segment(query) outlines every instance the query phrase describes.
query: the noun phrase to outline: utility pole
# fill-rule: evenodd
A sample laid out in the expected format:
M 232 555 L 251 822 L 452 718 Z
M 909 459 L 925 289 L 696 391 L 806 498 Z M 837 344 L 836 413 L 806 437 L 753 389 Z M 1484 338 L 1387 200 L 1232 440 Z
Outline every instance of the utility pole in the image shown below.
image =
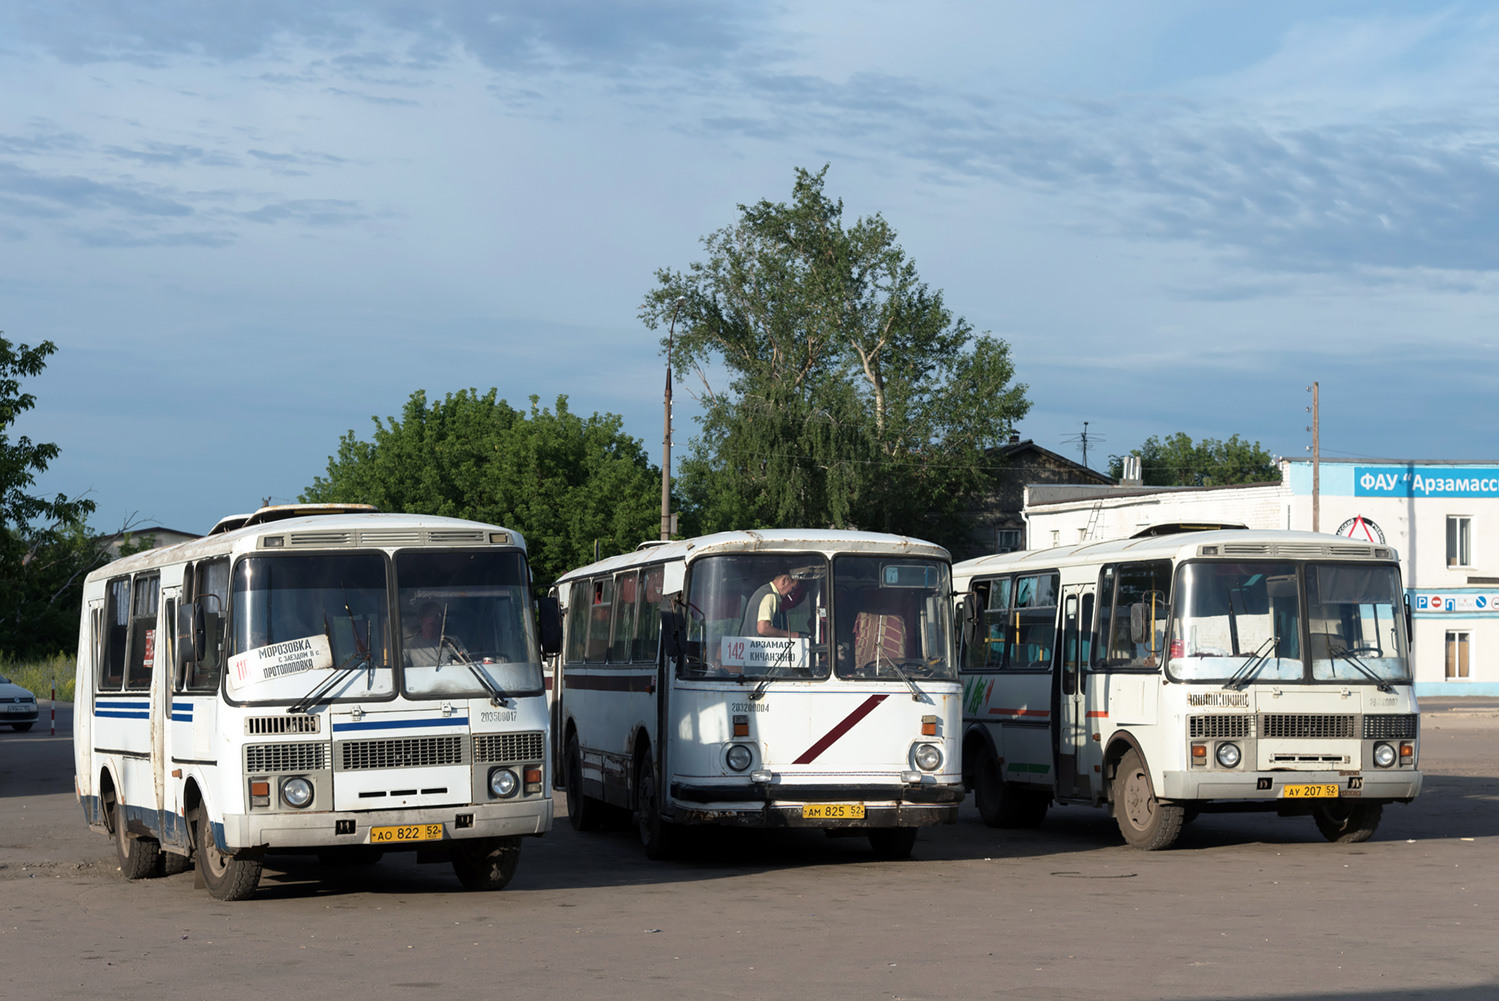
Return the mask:
M 1310 450 L 1312 454 L 1312 532 L 1320 532 L 1320 440 L 1319 383 L 1315 381 L 1307 389 L 1312 395 L 1312 404 L 1308 409 L 1312 415 L 1312 423 L 1307 429 L 1313 435 Z
M 681 306 L 687 301 L 686 297 L 678 297 L 675 301 L 669 328 L 668 345 L 666 360 L 666 378 L 664 398 L 664 424 L 661 509 L 661 527 L 660 540 L 669 541 L 671 537 L 670 487 L 671 465 L 672 407 L 672 379 L 671 354 L 674 341 L 674 324 Z
M 1086 467 L 1088 464 L 1087 456 L 1088 444 L 1088 434 L 1087 430 L 1089 422 L 1084 420 L 1081 436 L 1082 464 Z

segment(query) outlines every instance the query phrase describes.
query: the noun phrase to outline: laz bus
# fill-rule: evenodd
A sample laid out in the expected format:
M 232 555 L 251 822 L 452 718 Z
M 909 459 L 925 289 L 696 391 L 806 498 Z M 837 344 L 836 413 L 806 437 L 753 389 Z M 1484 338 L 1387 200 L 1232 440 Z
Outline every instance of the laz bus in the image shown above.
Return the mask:
M 1418 705 L 1412 687 L 1408 623 L 1397 557 L 1392 549 L 1320 534 L 1277 531 L 1223 530 L 1162 535 L 984 557 L 954 567 L 963 653 L 965 778 L 984 820 L 993 827 L 1038 825 L 1052 802 L 1108 806 L 1128 844 L 1148 850 L 1173 844 L 1182 826 L 1204 810 L 1272 810 L 1284 815 L 1311 815 L 1322 834 L 1332 841 L 1357 842 L 1372 836 L 1386 803 L 1409 802 L 1420 793 Z
M 88 825 L 114 839 L 122 871 L 129 880 L 184 870 L 195 859 L 200 882 L 218 899 L 242 899 L 254 893 L 268 852 L 315 854 L 326 863 L 372 863 L 385 851 L 415 850 L 422 861 L 448 861 L 467 889 L 501 889 L 517 869 L 521 837 L 549 831 L 553 814 L 546 759 L 548 721 L 541 670 L 542 637 L 561 635 L 554 605 L 538 627 L 524 540 L 510 529 L 456 519 L 386 514 L 358 505 L 288 505 L 224 519 L 203 539 L 133 555 L 97 570 L 86 579 L 77 660 L 75 751 L 77 793 Z
M 877 856 L 907 857 L 920 827 L 954 822 L 964 793 L 958 756 L 959 689 L 951 624 L 949 555 L 940 547 L 909 538 L 842 531 L 764 531 L 728 533 L 658 544 L 571 571 L 555 587 L 564 610 L 565 642 L 555 685 L 558 780 L 566 789 L 570 821 L 581 830 L 635 815 L 646 853 L 659 858 L 693 825 L 823 828 L 838 834 L 867 837 Z

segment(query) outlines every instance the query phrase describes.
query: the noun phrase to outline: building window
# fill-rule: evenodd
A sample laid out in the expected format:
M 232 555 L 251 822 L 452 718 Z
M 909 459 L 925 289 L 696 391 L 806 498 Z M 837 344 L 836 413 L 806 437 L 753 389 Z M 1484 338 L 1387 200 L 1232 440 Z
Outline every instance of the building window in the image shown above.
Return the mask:
M 1446 636 L 1446 679 L 1465 679 L 1469 677 L 1470 635 L 1467 631 L 1447 631 Z
M 1012 529 L 996 529 L 996 553 L 1005 553 L 1022 550 L 1021 531 Z
M 1449 516 L 1446 521 L 1446 544 L 1447 566 L 1452 567 L 1471 567 L 1471 518 L 1464 516 Z
M 1060 545 L 1060 530 L 1051 530 L 1051 543 L 1054 548 Z

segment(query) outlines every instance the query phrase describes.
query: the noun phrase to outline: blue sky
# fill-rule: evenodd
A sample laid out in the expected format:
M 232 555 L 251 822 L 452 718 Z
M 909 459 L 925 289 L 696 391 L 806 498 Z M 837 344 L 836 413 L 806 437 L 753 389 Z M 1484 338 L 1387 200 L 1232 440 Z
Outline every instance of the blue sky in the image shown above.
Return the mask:
M 1308 382 L 1320 380 L 1326 453 L 1440 459 L 1491 458 L 1499 271 L 1499 10 L 1489 6 L 1358 3 L 812 3 L 789 5 L 442 0 L 217 4 L 175 0 L 16 0 L 0 7 L 0 322 L 10 340 L 59 345 L 19 431 L 63 447 L 42 487 L 96 498 L 101 529 L 130 517 L 203 532 L 222 514 L 292 498 L 320 472 L 346 430 L 368 435 L 371 415 L 397 413 L 411 392 L 496 387 L 513 405 L 566 393 L 575 411 L 616 411 L 659 461 L 661 353 L 636 316 L 655 269 L 699 259 L 701 236 L 734 220 L 736 203 L 789 198 L 794 167 L 831 164 L 827 185 L 853 215 L 883 212 L 929 283 L 977 328 L 1007 339 L 1035 406 L 1020 432 L 1067 455 L 1083 420 L 1100 437 L 1091 463 L 1157 434 L 1253 438 L 1277 454 L 1304 456 Z M 691 398 L 679 393 L 678 447 L 693 433 Z

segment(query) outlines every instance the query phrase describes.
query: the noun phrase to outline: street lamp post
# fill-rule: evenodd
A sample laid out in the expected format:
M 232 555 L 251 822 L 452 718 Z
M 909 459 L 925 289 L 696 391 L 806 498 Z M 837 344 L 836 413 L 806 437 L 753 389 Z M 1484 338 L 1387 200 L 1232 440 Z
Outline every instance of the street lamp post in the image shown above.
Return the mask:
M 672 381 L 671 354 L 674 341 L 674 324 L 681 306 L 687 302 L 686 296 L 682 296 L 675 300 L 669 328 L 668 347 L 666 358 L 666 378 L 664 398 L 664 424 L 661 511 L 661 541 L 669 541 L 671 537 L 671 519 L 670 502 Z

